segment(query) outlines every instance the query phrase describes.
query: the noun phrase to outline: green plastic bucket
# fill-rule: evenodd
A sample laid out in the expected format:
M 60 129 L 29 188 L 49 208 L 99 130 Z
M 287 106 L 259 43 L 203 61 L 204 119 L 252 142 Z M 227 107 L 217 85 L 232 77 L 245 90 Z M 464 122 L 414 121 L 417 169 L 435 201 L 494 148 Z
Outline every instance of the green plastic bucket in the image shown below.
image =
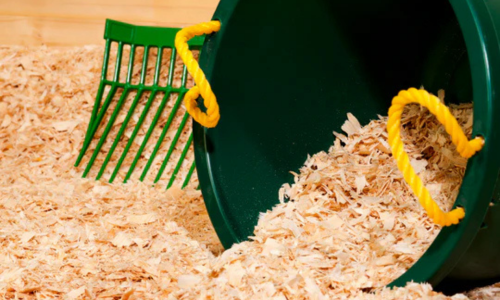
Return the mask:
M 417 263 L 390 286 L 403 286 L 409 281 L 426 282 L 436 285 L 444 280 L 464 280 L 468 282 L 498 278 L 500 274 L 500 152 L 500 1 L 486 0 L 378 0 L 308 0 L 222 0 L 213 18 L 221 21 L 221 30 L 207 37 L 199 62 L 212 86 L 220 106 L 221 120 L 215 129 L 207 129 L 194 122 L 194 139 L 197 170 L 205 202 L 213 224 L 224 246 L 246 240 L 252 234 L 260 213 L 278 204 L 278 190 L 282 184 L 294 180 L 288 171 L 298 171 L 307 156 L 329 148 L 333 141 L 332 131 L 339 131 L 347 112 L 352 112 L 364 125 L 379 114 L 386 115 L 392 99 L 400 90 L 423 85 L 429 91 L 435 93 L 442 88 L 446 90 L 448 100 L 456 102 L 474 102 L 474 123 L 473 136 L 480 135 L 485 138 L 485 147 L 469 161 L 456 204 L 465 207 L 466 216 L 459 225 L 444 228 L 430 247 Z

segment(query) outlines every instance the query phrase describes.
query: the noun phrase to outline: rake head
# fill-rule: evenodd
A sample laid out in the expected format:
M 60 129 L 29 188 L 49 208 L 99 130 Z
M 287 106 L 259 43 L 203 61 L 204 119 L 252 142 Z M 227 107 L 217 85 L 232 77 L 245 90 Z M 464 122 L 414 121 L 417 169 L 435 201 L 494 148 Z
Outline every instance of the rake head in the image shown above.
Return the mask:
M 115 164 L 108 181 L 113 182 L 120 174 L 121 169 L 126 169 L 122 182 L 129 180 L 136 169 L 142 169 L 139 179 L 143 182 L 149 171 L 157 171 L 153 183 L 159 182 L 168 165 L 171 177 L 167 179 L 166 187 L 170 188 L 177 179 L 183 188 L 188 184 L 195 169 L 194 159 L 185 159 L 193 156 L 192 149 L 192 135 L 188 121 L 190 117 L 181 104 L 184 96 L 192 83 L 192 79 L 188 76 L 186 68 L 177 57 L 174 42 L 175 36 L 179 29 L 141 26 L 136 26 L 107 19 L 104 37 L 106 42 L 100 82 L 82 148 L 74 166 L 79 166 L 86 157 L 85 153 L 95 145 L 83 173 L 83 177 L 89 176 L 93 165 L 101 164 L 96 176 L 97 181 L 104 176 L 107 166 Z M 205 37 L 192 38 L 189 43 L 191 50 L 200 50 Z M 185 170 L 183 178 L 178 178 L 181 170 Z

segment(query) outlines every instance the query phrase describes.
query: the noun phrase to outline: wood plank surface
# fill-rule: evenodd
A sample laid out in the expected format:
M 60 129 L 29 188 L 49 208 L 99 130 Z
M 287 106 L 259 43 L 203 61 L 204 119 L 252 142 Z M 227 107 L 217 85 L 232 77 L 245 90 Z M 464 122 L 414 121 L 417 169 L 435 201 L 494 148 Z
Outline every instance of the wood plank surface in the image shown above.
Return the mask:
M 214 12 L 219 0 L 16 0 L 0 0 L 0 44 L 7 45 L 37 45 L 60 46 L 78 46 L 92 44 L 101 44 L 104 28 L 105 19 L 108 18 L 140 25 L 147 25 L 177 27 L 183 27 L 188 25 L 210 20 Z

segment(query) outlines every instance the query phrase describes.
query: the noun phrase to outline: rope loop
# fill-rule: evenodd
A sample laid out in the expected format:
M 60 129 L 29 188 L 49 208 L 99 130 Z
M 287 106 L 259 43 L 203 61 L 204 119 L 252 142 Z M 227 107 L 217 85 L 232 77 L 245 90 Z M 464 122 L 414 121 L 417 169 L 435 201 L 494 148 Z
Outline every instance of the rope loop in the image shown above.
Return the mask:
M 406 105 L 412 103 L 417 103 L 429 109 L 430 112 L 436 116 L 439 122 L 445 126 L 446 131 L 451 137 L 453 143 L 457 146 L 457 150 L 463 158 L 469 158 L 483 147 L 484 141 L 481 137 L 477 137 L 469 141 L 457 121 L 446 106 L 435 96 L 430 94 L 424 90 L 418 90 L 414 88 L 406 90 L 400 91 L 398 95 L 393 98 L 392 105 L 389 110 L 387 127 L 388 135 L 388 141 L 392 149 L 392 153 L 397 162 L 397 166 L 402 173 L 405 180 L 409 185 L 433 222 L 441 226 L 449 226 L 453 224 L 458 224 L 461 219 L 465 216 L 464 208 L 458 207 L 447 213 L 443 212 L 432 198 L 429 192 L 411 166 L 409 158 L 407 154 L 404 150 L 403 143 L 401 139 L 401 116 Z
M 208 128 L 212 128 L 216 126 L 220 118 L 219 108 L 216 97 L 212 90 L 210 85 L 199 65 L 189 48 L 188 41 L 193 37 L 205 34 L 209 34 L 220 30 L 220 21 L 210 21 L 187 27 L 182 29 L 176 34 L 175 43 L 175 47 L 180 57 L 186 66 L 188 71 L 195 81 L 196 85 L 187 92 L 184 97 L 184 102 L 188 113 L 200 124 Z M 198 106 L 197 99 L 201 95 L 203 98 L 206 109 L 206 113 L 202 111 Z

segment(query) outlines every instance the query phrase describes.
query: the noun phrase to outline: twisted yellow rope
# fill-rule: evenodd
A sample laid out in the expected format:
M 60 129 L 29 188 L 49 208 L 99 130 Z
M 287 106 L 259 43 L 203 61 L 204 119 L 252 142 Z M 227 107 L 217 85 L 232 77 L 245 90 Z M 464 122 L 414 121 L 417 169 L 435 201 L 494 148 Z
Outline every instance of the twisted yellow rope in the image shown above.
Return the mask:
M 430 94 L 424 90 L 418 90 L 414 88 L 401 91 L 392 101 L 392 105 L 389 110 L 389 117 L 387 126 L 389 143 L 392 149 L 393 157 L 397 160 L 397 164 L 403 175 L 405 180 L 410 186 L 431 219 L 437 224 L 443 226 L 449 226 L 453 224 L 457 224 L 465 215 L 464 209 L 459 207 L 447 213 L 443 212 L 432 198 L 429 192 L 425 187 L 411 165 L 407 154 L 404 150 L 402 141 L 400 137 L 401 117 L 405 105 L 412 103 L 417 103 L 428 108 L 437 118 L 440 123 L 444 125 L 447 132 L 451 135 L 452 141 L 457 147 L 457 151 L 465 158 L 469 158 L 482 148 L 484 143 L 483 139 L 479 137 L 469 141 L 463 132 L 457 121 L 452 115 L 447 107 L 435 96 Z
M 211 128 L 216 126 L 220 118 L 218 103 L 209 83 L 195 58 L 190 50 L 187 42 L 195 36 L 216 32 L 220 30 L 220 21 L 211 21 L 184 28 L 178 32 L 175 39 L 175 46 L 179 55 L 186 66 L 187 69 L 195 81 L 196 85 L 187 92 L 184 97 L 184 102 L 188 112 L 197 122 L 206 127 Z M 196 99 L 200 96 L 200 93 L 204 100 L 204 105 L 207 110 L 205 114 L 198 106 Z

